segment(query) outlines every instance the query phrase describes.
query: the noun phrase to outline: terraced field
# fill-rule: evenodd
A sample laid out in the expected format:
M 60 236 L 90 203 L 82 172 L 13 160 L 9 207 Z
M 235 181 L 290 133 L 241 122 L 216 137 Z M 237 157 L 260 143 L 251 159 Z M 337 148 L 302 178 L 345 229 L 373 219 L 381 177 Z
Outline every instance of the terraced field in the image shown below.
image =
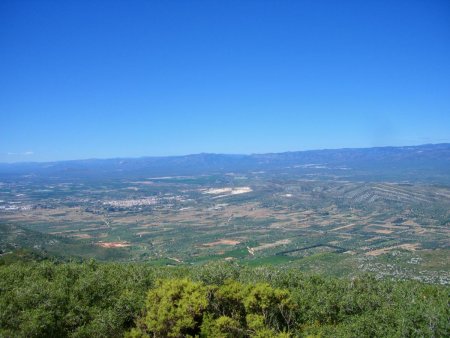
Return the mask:
M 259 173 L 236 174 L 230 173 L 224 175 L 152 178 L 135 181 L 117 180 L 91 184 L 67 182 L 2 183 L 0 199 L 0 223 L 9 225 L 9 232 L 31 231 L 35 234 L 42 234 L 42 244 L 37 237 L 32 247 L 63 255 L 65 246 L 70 246 L 70 253 L 84 257 L 91 253 L 101 259 L 112 259 L 147 261 L 152 264 L 197 264 L 210 260 L 232 260 L 247 264 L 288 264 L 304 269 L 322 270 L 337 274 L 348 274 L 360 270 L 406 278 L 417 278 L 445 283 L 449 280 L 449 267 L 447 262 L 435 263 L 435 259 L 449 258 L 450 189 L 445 186 L 388 182 L 357 182 L 339 179 L 328 180 L 301 175 L 278 175 Z M 25 244 L 22 236 L 10 237 L 15 248 Z M 388 256 L 400 270 L 391 270 Z M 2 245 L 3 255 L 12 247 Z

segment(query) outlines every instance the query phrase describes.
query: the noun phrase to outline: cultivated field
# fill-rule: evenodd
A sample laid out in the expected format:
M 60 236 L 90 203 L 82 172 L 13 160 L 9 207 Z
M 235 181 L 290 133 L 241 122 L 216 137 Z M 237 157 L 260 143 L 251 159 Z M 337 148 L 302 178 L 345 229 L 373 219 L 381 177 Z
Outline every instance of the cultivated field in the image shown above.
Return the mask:
M 412 278 L 441 283 L 449 283 L 449 254 L 450 188 L 444 185 L 419 184 L 371 181 L 351 181 L 342 177 L 324 178 L 319 169 L 318 175 L 268 174 L 264 172 L 146 178 L 135 180 L 116 179 L 92 182 L 52 181 L 2 182 L 0 193 L 0 222 L 8 227 L 10 241 L 2 240 L 3 254 L 23 245 L 61 255 L 68 253 L 85 257 L 91 255 L 100 259 L 116 259 L 148 262 L 152 264 L 197 264 L 212 260 L 234 260 L 244 264 L 279 264 L 296 266 L 300 269 L 326 272 L 339 275 L 365 271 L 400 278 Z M 32 231 L 36 238 L 30 244 L 28 231 Z

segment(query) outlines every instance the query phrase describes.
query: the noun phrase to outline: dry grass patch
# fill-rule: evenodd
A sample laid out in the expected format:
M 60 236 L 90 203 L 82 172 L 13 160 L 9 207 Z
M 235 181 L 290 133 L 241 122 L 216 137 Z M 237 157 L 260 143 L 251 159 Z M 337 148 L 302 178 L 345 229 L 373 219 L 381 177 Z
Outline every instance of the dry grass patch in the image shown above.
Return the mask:
M 368 256 L 378 256 L 382 254 L 387 253 L 395 249 L 402 249 L 410 251 L 414 251 L 418 249 L 420 245 L 419 243 L 407 243 L 394 246 L 379 249 L 370 251 L 365 253 Z
M 204 243 L 203 246 L 210 247 L 212 247 L 220 245 L 228 245 L 232 246 L 240 244 L 240 241 L 226 239 L 222 239 L 217 241 L 208 243 Z
M 289 239 L 282 239 L 284 240 L 280 240 L 276 241 L 277 242 L 263 244 L 256 247 L 252 248 L 254 252 L 272 248 L 283 245 L 286 245 L 291 243 L 291 240 Z

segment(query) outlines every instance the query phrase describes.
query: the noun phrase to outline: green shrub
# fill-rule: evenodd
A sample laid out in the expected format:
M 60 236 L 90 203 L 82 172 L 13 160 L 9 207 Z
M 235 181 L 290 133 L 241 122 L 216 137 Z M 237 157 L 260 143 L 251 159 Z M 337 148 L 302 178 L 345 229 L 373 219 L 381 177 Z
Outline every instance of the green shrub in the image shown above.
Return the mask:
M 158 281 L 155 289 L 150 290 L 147 297 L 145 314 L 137 320 L 137 327 L 129 332 L 128 337 L 192 337 L 196 336 L 209 337 L 282 337 L 287 335 L 286 331 L 294 324 L 294 316 L 295 305 L 290 298 L 288 291 L 274 288 L 267 284 L 261 283 L 254 285 L 244 285 L 238 282 L 230 280 L 219 286 L 207 286 L 200 282 L 194 282 L 184 279 Z

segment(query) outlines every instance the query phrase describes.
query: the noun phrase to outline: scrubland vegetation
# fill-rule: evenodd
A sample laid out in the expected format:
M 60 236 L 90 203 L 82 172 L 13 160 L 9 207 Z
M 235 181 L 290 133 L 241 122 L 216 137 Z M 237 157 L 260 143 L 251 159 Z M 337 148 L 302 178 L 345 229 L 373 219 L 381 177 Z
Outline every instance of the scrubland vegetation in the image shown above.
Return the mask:
M 93 260 L 81 262 L 23 261 L 2 261 L 0 267 L 0 337 L 155 337 L 185 337 L 189 336 L 208 337 L 444 337 L 449 335 L 449 287 L 409 281 L 377 280 L 368 274 L 348 279 L 311 275 L 292 269 L 261 267 L 253 268 L 221 263 L 190 267 L 157 267 L 139 263 L 100 263 Z

